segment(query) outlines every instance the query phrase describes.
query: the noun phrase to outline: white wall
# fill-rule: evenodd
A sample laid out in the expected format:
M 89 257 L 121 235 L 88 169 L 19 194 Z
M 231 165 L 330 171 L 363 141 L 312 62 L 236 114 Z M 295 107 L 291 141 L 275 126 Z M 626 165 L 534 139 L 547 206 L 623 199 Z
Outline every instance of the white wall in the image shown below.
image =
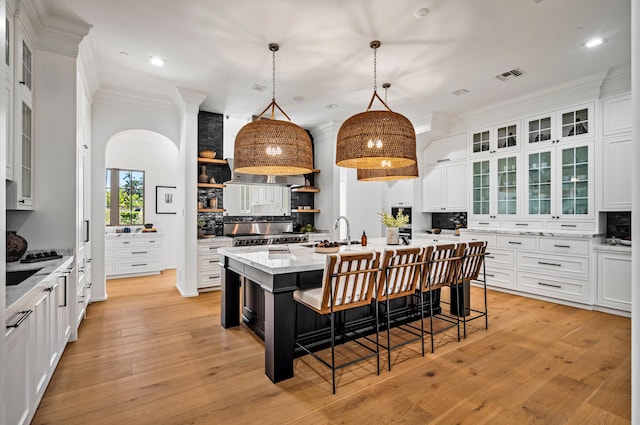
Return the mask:
M 120 132 L 128 130 L 147 130 L 165 136 L 178 147 L 180 131 L 177 108 L 172 99 L 161 97 L 152 97 L 147 94 L 136 93 L 129 91 L 124 92 L 114 88 L 102 86 L 100 90 L 93 95 L 91 137 L 92 141 L 91 170 L 91 212 L 92 258 L 104 258 L 104 195 L 106 189 L 105 180 L 105 160 L 106 146 L 109 139 Z M 103 300 L 107 299 L 104 261 L 93 261 L 92 266 L 92 276 L 93 280 L 92 295 L 92 300 Z
M 178 232 L 176 214 L 156 214 L 156 186 L 177 186 L 178 164 L 178 150 L 175 144 L 165 136 L 145 130 L 127 130 L 115 135 L 107 142 L 105 158 L 105 168 L 112 168 L 140 170 L 145 171 L 145 223 L 153 223 L 159 232 L 163 233 L 163 269 L 176 268 L 176 251 Z
M 631 348 L 632 376 L 632 395 L 631 400 L 637 400 L 632 403 L 632 424 L 640 425 L 640 405 L 637 401 L 640 395 L 640 250 L 638 246 L 640 239 L 640 168 L 635 166 L 632 172 L 632 211 L 636 211 L 632 215 L 632 239 L 636 241 L 632 253 L 632 333 L 631 338 L 632 344 Z M 631 54 L 632 60 L 632 116 L 637 117 L 633 121 L 632 136 L 634 141 L 633 152 L 633 158 L 636 165 L 640 160 L 640 110 L 640 1 L 632 1 L 632 41 L 632 50 Z

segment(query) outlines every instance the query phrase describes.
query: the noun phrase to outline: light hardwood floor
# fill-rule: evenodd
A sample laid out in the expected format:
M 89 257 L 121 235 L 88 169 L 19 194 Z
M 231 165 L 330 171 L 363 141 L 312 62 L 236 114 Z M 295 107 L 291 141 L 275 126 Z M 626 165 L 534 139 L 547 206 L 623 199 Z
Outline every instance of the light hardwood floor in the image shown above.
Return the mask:
M 386 352 L 381 354 L 382 372 L 376 376 L 374 363 L 359 363 L 338 373 L 336 396 L 331 394 L 330 371 L 308 356 L 295 361 L 295 378 L 273 385 L 264 374 L 263 343 L 243 326 L 225 331 L 220 325 L 220 293 L 212 292 L 193 298 L 182 298 L 175 288 L 175 273 L 170 271 L 158 276 L 108 281 L 108 301 L 91 304 L 79 333 L 79 340 L 68 345 L 32 423 L 37 424 L 300 424 L 544 424 L 629 424 L 631 407 L 630 386 L 630 319 L 489 291 L 490 323 L 488 332 L 479 320 L 470 326 L 468 338 L 459 343 L 449 334 L 440 334 L 435 353 L 421 357 L 415 344 L 392 353 L 393 371 L 386 370 Z

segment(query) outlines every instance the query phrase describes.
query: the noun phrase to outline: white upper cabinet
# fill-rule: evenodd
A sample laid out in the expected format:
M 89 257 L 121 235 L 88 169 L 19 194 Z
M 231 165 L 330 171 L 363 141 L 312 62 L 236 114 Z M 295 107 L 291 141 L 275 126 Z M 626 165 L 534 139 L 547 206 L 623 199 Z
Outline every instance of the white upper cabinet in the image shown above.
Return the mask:
M 632 193 L 632 178 L 633 156 L 632 152 L 633 148 L 632 138 L 630 133 L 615 136 L 605 137 L 602 142 L 601 153 L 601 175 L 599 192 L 601 201 L 600 206 L 602 210 L 613 211 L 631 211 Z
M 623 94 L 625 95 L 616 96 L 604 99 L 602 103 L 603 107 L 603 135 L 607 136 L 631 132 L 632 122 L 632 113 L 631 94 Z
M 467 203 L 466 205 L 467 194 L 466 161 L 455 161 L 432 165 L 424 166 L 422 181 L 422 197 L 423 201 L 422 212 L 462 212 L 467 211 Z
M 491 154 L 520 149 L 521 145 L 520 140 L 520 121 L 516 120 L 497 125 L 492 127 L 474 130 L 469 132 L 469 140 L 470 138 L 469 148 L 470 156 L 474 157 L 487 154 Z
M 408 180 L 401 180 L 394 182 L 390 189 L 391 195 L 391 206 L 404 206 L 408 207 L 412 206 L 413 200 L 413 178 Z
M 565 142 L 593 138 L 595 135 L 594 106 L 594 102 L 587 103 L 552 112 L 531 116 L 527 118 L 523 121 L 523 136 L 525 149 L 538 148 L 560 142 Z
M 14 80 L 13 76 L 14 72 L 13 67 L 14 60 L 13 56 L 14 50 L 13 46 L 14 26 L 14 20 L 12 12 L 8 7 L 6 11 L 5 42 L 5 56 L 4 60 L 5 76 L 4 82 L 5 92 L 5 97 L 6 119 L 5 123 L 6 149 L 6 180 L 13 181 L 13 176 L 14 151 L 13 144 L 13 92 Z
M 516 152 L 507 152 L 503 154 L 471 161 L 471 209 L 469 214 L 471 219 L 481 219 L 516 218 L 520 215 L 519 199 L 521 198 L 520 177 L 522 167 L 520 154 Z

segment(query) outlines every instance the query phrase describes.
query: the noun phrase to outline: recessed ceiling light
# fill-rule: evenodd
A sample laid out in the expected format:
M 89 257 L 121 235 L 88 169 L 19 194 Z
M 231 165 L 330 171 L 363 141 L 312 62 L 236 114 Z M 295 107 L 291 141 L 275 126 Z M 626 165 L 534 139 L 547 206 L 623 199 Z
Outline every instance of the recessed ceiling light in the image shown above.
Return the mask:
M 460 89 L 455 91 L 451 94 L 458 96 L 463 95 L 470 92 L 466 89 Z
M 334 109 L 338 107 L 340 105 L 334 104 L 329 104 L 325 106 L 326 108 L 330 109 Z
M 602 44 L 603 43 L 603 39 L 599 38 L 595 38 L 585 43 L 585 46 L 588 48 L 592 48 Z
M 250 89 L 254 91 L 261 92 L 265 90 L 266 88 L 266 86 L 264 86 L 257 84 L 253 84 Z
M 419 8 L 414 12 L 414 16 L 418 19 L 421 19 L 427 16 L 429 12 L 429 9 L 427 8 Z
M 149 62 L 150 64 L 158 67 L 162 67 L 165 65 L 166 61 L 163 59 L 158 57 L 150 56 L 149 58 Z
M 305 100 L 304 99 L 304 97 L 300 96 L 296 96 L 292 98 L 293 101 L 298 102 Z

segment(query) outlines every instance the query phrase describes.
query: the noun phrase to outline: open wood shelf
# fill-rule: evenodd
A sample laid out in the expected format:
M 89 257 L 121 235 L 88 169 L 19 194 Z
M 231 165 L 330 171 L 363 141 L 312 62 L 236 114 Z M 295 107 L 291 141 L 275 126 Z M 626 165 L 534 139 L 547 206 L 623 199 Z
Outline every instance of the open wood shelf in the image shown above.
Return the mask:
M 300 186 L 298 187 L 292 187 L 291 190 L 293 192 L 298 192 L 315 193 L 320 192 L 320 189 L 312 186 Z
M 223 159 L 216 159 L 202 158 L 200 157 L 197 159 L 198 163 L 202 163 L 220 165 L 226 165 L 227 163 L 227 161 Z
M 292 212 L 297 213 L 320 213 L 320 210 L 318 209 L 293 209 Z
M 198 183 L 198 188 L 224 188 L 225 186 L 224 184 L 214 183 Z
M 321 170 L 319 169 L 312 169 L 312 173 L 320 173 Z
M 225 212 L 226 210 L 222 208 L 217 208 L 213 209 L 209 208 L 199 208 L 198 207 L 197 212 L 208 213 L 210 213 Z

